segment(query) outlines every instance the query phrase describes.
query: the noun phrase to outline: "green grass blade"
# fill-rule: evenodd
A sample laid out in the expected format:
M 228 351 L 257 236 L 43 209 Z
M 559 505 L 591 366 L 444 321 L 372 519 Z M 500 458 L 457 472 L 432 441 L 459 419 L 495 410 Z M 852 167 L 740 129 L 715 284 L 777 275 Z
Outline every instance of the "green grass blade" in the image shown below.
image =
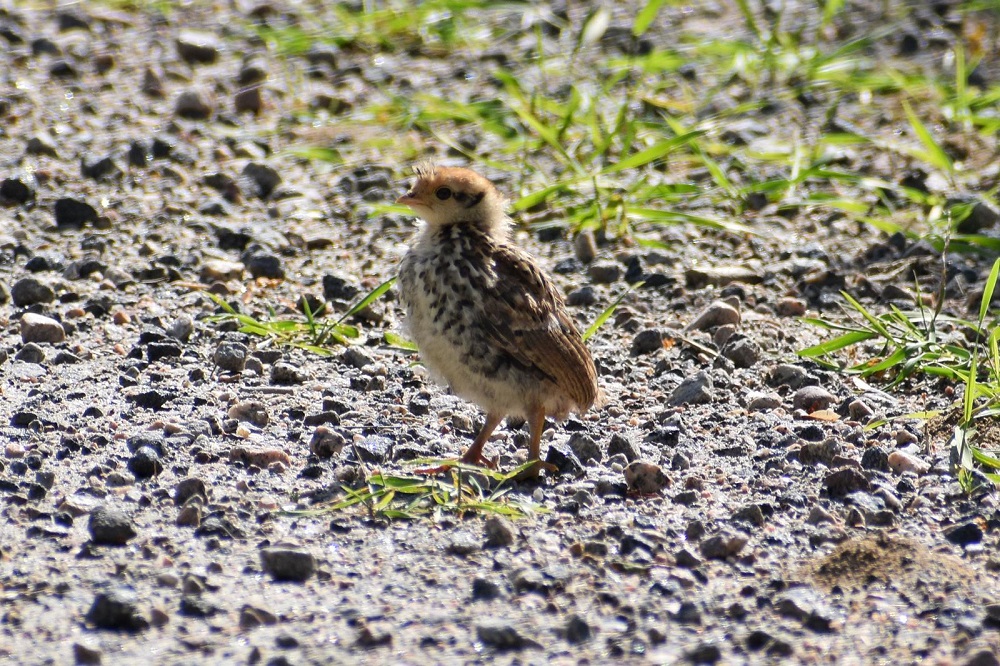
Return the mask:
M 632 27 L 632 33 L 634 37 L 639 37 L 645 33 L 655 19 L 666 0 L 649 0 L 637 14 Z
M 954 170 L 954 165 L 951 159 L 916 114 L 908 102 L 904 100 L 903 107 L 908 119 L 914 132 L 926 150 L 921 157 L 934 166 L 950 175 Z
M 985 321 L 988 310 L 992 300 L 997 280 L 1000 275 L 1000 259 L 997 259 L 994 263 L 988 278 L 985 284 L 979 313 L 979 322 L 980 328 Z
M 870 331 L 853 331 L 827 341 L 798 351 L 796 355 L 807 358 L 812 358 L 827 355 L 844 348 L 852 346 L 871 339 L 877 337 L 875 333 Z
M 396 281 L 396 277 L 392 277 L 379 285 L 366 295 L 362 299 L 352 306 L 337 320 L 337 325 L 359 312 L 379 298 L 389 290 Z
M 705 134 L 705 130 L 694 130 L 657 143 L 614 164 L 607 167 L 601 171 L 601 175 L 607 175 L 644 166 L 661 159 L 680 147 Z
M 583 341 L 585 342 L 596 333 L 605 322 L 609 319 L 625 297 L 635 289 L 641 287 L 643 283 L 639 281 L 624 292 L 610 305 L 600 314 L 582 336 Z
M 411 352 L 418 352 L 419 350 L 417 344 L 403 337 L 388 331 L 386 331 L 383 336 L 386 343 L 393 347 L 394 347 Z

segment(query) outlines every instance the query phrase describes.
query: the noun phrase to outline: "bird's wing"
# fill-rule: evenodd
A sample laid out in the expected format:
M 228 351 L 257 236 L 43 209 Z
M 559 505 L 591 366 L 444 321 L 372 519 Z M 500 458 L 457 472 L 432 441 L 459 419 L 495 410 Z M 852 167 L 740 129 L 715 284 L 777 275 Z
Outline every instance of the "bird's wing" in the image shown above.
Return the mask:
M 550 380 L 581 408 L 585 409 L 591 406 L 597 396 L 596 371 L 593 361 L 578 331 L 566 312 L 561 294 L 525 253 L 512 246 L 497 245 L 493 254 L 497 283 L 495 288 L 487 291 L 483 310 L 484 326 L 496 345 L 521 365 L 534 368 Z

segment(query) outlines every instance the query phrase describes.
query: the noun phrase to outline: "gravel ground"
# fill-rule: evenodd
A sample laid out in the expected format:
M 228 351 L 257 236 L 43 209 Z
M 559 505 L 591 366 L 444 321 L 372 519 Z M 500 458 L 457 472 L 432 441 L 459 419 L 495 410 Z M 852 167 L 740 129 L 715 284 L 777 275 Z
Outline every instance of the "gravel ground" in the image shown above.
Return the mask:
M 967 497 L 952 476 L 946 440 L 918 420 L 898 419 L 869 431 L 864 423 L 951 404 L 953 387 L 926 381 L 893 393 L 798 359 L 794 352 L 823 338 L 797 316 L 830 312 L 846 287 L 876 306 L 911 286 L 914 272 L 933 290 L 942 260 L 918 244 L 837 218 L 763 210 L 749 222 L 760 234 L 750 238 L 678 225 L 657 231 L 661 247 L 522 226 L 516 237 L 553 272 L 582 328 L 638 280 L 645 280 L 590 342 L 608 400 L 601 409 L 546 430 L 543 449 L 561 472 L 516 488 L 514 495 L 548 510 L 520 520 L 472 515 L 385 522 L 352 510 L 316 517 L 282 514 L 339 496 L 339 482 L 357 482 L 359 454 L 369 467 L 396 470 L 415 457 L 455 455 L 470 442 L 483 415 L 428 380 L 410 353 L 384 343 L 384 333 L 402 331 L 392 291 L 354 318 L 360 340 L 327 356 L 264 342 L 212 320 L 211 292 L 253 316 L 293 316 L 302 294 L 339 312 L 394 273 L 416 223 L 376 208 L 404 192 L 408 164 L 422 156 L 457 165 L 468 162 L 422 131 L 388 133 L 370 109 L 398 94 L 480 95 L 498 61 L 517 71 L 539 37 L 554 49 L 572 36 L 522 25 L 519 11 L 487 13 L 512 28 L 510 42 L 443 58 L 432 49 L 405 44 L 393 51 L 326 47 L 278 58 L 251 26 L 319 25 L 280 3 L 199 4 L 167 15 L 86 3 L 61 9 L 0 4 L 0 564 L 0 655 L 17 663 L 675 663 L 998 663 L 1000 513 L 995 492 Z M 657 23 L 649 39 L 738 25 L 732 9 L 696 4 Z M 823 110 L 784 103 L 733 129 L 733 141 L 779 131 L 793 117 L 808 127 Z M 948 256 L 949 306 L 962 313 L 964 291 L 989 269 L 974 256 Z M 486 447 L 506 469 L 523 459 L 525 428 L 507 423 Z M 455 138 L 463 147 L 500 162 L 513 160 L 492 139 L 463 128 Z M 592 54 L 619 54 L 621 31 L 609 30 Z M 328 147 L 340 160 L 302 159 L 304 145 Z M 521 185 L 510 173 L 482 167 L 507 192 Z M 643 486 L 628 487 L 626 467 L 645 461 Z M 937 62 L 943 47 L 933 41 L 911 57 Z M 566 16 L 578 25 L 587 8 L 571 5 Z M 873 168 L 896 182 L 895 164 Z M 629 24 L 617 8 L 611 27 Z

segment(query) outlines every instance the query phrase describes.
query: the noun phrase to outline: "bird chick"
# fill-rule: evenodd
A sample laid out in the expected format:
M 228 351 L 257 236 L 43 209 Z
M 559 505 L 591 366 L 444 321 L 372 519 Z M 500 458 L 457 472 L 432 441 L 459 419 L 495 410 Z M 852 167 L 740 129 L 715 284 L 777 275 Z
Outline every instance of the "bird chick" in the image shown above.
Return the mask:
M 538 461 L 545 416 L 563 420 L 571 411 L 583 415 L 595 402 L 600 394 L 594 362 L 566 309 L 561 294 L 531 256 L 509 242 L 509 220 L 504 211 L 505 199 L 489 180 L 468 169 L 421 165 L 416 168 L 417 179 L 410 190 L 396 201 L 411 208 L 425 223 L 400 265 L 397 284 L 406 315 L 408 332 L 419 348 L 425 366 L 458 395 L 479 405 L 486 413 L 486 422 L 461 460 L 473 464 L 489 464 L 482 454 L 485 442 L 506 415 L 525 418 L 530 428 L 529 460 Z M 542 465 L 536 463 L 526 475 L 536 475 Z

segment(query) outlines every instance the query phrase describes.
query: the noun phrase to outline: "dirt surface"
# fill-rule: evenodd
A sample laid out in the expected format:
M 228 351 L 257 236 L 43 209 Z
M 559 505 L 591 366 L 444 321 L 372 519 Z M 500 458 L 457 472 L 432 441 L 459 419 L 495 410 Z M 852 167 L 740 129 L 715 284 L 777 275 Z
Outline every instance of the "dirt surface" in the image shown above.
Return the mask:
M 384 341 L 404 329 L 392 291 L 353 319 L 361 338 L 327 356 L 273 345 L 207 318 L 219 312 L 209 290 L 254 317 L 298 317 L 303 294 L 339 313 L 393 274 L 416 223 L 387 204 L 405 190 L 410 165 L 420 157 L 476 167 L 516 198 L 563 172 L 549 154 L 525 155 L 471 124 L 411 124 L 398 110 L 424 93 L 464 101 L 493 99 L 500 64 L 526 84 L 538 84 L 537 52 L 570 53 L 589 8 L 572 3 L 547 24 L 520 6 L 472 12 L 459 29 L 493 25 L 503 37 L 438 48 L 431 30 L 401 31 L 386 45 L 350 41 L 293 49 L 294 35 L 326 35 L 354 25 L 332 10 L 272 3 L 156 5 L 0 3 L 0 574 L 0 657 L 15 663 L 676 663 L 998 663 L 1000 514 L 995 493 L 965 494 L 952 475 L 948 431 L 899 415 L 948 407 L 958 393 L 945 382 L 915 379 L 892 393 L 799 359 L 795 352 L 824 338 L 797 316 L 835 313 L 845 287 L 878 310 L 915 286 L 933 294 L 945 274 L 947 311 L 966 317 L 966 297 L 989 271 L 989 258 L 934 252 L 902 235 L 890 237 L 828 210 L 762 208 L 739 213 L 753 234 L 708 230 L 692 224 L 638 229 L 655 247 L 605 232 L 582 242 L 543 205 L 517 215 L 517 239 L 553 273 L 582 329 L 641 278 L 645 279 L 590 341 L 607 404 L 546 431 L 543 448 L 561 471 L 512 492 L 544 510 L 518 520 L 446 514 L 410 521 L 371 519 L 361 507 L 317 517 L 282 514 L 337 498 L 368 469 L 402 470 L 414 457 L 458 455 L 483 421 L 478 409 L 429 381 L 413 355 Z M 758 143 L 819 132 L 830 107 L 743 84 L 735 73 L 698 70 L 670 74 L 717 112 L 762 99 L 715 128 L 718 141 Z M 865 55 L 936 70 L 962 26 L 947 6 L 910 12 L 884 2 L 839 17 L 837 40 L 879 25 L 895 29 L 867 49 Z M 746 28 L 727 3 L 667 4 L 641 48 Z M 629 30 L 635 9 L 621 6 L 600 39 L 583 47 L 565 76 L 636 49 Z M 910 165 L 856 148 L 835 157 L 842 167 L 897 183 Z M 848 98 L 838 112 L 863 132 L 891 137 L 901 121 Z M 486 447 L 507 470 L 523 459 L 525 429 L 507 423 Z M 969 147 L 968 161 L 985 191 L 996 183 L 995 145 Z M 630 492 L 624 469 L 636 459 L 654 464 L 651 492 Z M 706 182 L 704 168 L 647 172 L 650 183 Z M 816 8 L 787 3 L 790 25 L 815 23 Z M 898 449 L 916 459 L 911 471 L 894 471 L 887 460 Z

